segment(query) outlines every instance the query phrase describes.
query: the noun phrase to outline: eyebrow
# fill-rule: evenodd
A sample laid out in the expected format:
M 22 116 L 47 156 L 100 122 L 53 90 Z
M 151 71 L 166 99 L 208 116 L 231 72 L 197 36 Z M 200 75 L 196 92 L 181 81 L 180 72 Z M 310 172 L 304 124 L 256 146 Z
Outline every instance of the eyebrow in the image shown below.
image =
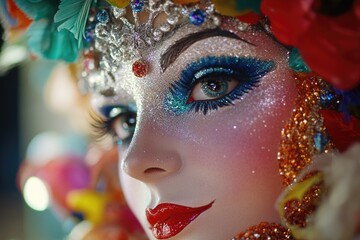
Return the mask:
M 229 31 L 220 29 L 219 27 L 214 29 L 209 29 L 202 31 L 190 34 L 183 38 L 178 40 L 163 53 L 160 59 L 160 66 L 163 73 L 168 67 L 170 65 L 176 60 L 181 53 L 187 49 L 193 44 L 204 39 L 217 36 L 230 38 L 232 39 L 236 39 L 251 45 L 256 47 L 256 45 L 248 41 Z

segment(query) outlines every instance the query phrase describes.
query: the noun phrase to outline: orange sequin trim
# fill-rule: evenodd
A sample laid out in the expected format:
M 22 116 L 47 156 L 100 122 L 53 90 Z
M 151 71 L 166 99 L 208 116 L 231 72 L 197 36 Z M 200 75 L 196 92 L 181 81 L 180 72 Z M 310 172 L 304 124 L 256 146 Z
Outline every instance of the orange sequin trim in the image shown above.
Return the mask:
M 281 133 L 281 142 L 280 149 L 278 153 L 279 168 L 280 174 L 283 178 L 283 184 L 288 185 L 294 182 L 301 171 L 311 163 L 311 157 L 315 154 L 320 152 L 316 149 L 314 137 L 317 132 L 326 136 L 326 130 L 323 123 L 323 120 L 319 112 L 320 108 L 320 98 L 321 90 L 327 88 L 326 83 L 316 76 L 309 76 L 305 74 L 296 74 L 298 96 L 295 101 L 295 105 L 290 119 L 284 128 Z M 335 147 L 330 140 L 324 148 L 323 152 L 327 152 Z

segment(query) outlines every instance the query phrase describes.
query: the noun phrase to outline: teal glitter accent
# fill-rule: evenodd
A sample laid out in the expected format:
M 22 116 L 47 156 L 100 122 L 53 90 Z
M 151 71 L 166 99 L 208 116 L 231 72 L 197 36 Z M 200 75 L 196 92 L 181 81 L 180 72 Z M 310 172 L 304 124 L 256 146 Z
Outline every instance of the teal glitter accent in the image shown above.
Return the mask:
M 320 132 L 317 132 L 314 136 L 314 145 L 317 151 L 320 153 L 324 152 L 325 147 L 329 141 L 328 137 L 324 134 Z
M 302 58 L 298 49 L 294 48 L 290 53 L 289 61 L 289 65 L 294 71 L 298 72 L 302 72 L 307 73 L 311 72 L 311 70 L 305 63 Z
M 188 96 L 183 94 L 182 92 L 178 92 L 172 89 L 170 89 L 170 94 L 167 94 L 164 104 L 165 105 L 165 109 L 169 112 L 175 113 L 175 115 L 180 115 L 190 110 L 190 105 L 187 105 L 186 102 Z

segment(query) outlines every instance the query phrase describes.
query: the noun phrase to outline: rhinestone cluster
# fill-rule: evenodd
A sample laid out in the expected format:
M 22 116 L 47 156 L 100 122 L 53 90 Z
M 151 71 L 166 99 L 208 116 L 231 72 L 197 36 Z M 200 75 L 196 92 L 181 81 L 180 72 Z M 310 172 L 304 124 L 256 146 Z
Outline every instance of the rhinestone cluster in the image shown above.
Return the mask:
M 119 8 L 105 4 L 99 4 L 93 8 L 90 13 L 84 37 L 89 46 L 84 55 L 84 70 L 82 77 L 89 92 L 100 92 L 110 89 L 114 89 L 116 84 L 114 80 L 113 74 L 126 63 L 140 59 L 142 59 L 142 52 L 156 46 L 160 42 L 173 34 L 175 29 L 185 24 L 202 25 L 208 28 L 214 28 L 220 25 L 220 16 L 215 13 L 214 5 L 209 0 L 203 0 L 196 4 L 190 5 L 186 5 L 176 4 L 172 1 L 168 0 L 132 0 L 130 3 L 130 8 Z M 144 68 L 140 68 L 135 64 L 138 71 L 134 72 L 135 76 L 144 76 Z M 161 15 L 165 20 L 159 25 L 155 24 L 157 17 Z M 88 62 L 94 62 L 90 66 Z M 147 19 L 143 19 L 145 15 Z M 91 59 L 87 59 L 90 55 Z M 89 66 L 93 67 L 91 70 Z
M 289 230 L 283 226 L 279 224 L 273 223 L 263 222 L 259 224 L 251 227 L 244 232 L 240 233 L 238 236 L 233 238 L 232 240 L 270 240 L 268 239 L 275 240 L 293 240 L 296 238 L 293 238 Z
M 323 105 L 330 105 L 334 98 L 329 97 L 329 88 L 324 81 L 317 77 L 313 76 L 310 77 L 305 74 L 297 74 L 296 76 L 298 95 L 295 101 L 295 106 L 292 112 L 292 116 L 281 133 L 281 142 L 280 149 L 278 153 L 279 168 L 280 174 L 283 178 L 283 183 L 286 185 L 293 183 L 300 172 L 302 170 L 311 163 L 311 158 L 314 154 L 326 152 L 333 150 L 334 146 L 329 137 L 324 126 L 322 117 L 319 112 Z

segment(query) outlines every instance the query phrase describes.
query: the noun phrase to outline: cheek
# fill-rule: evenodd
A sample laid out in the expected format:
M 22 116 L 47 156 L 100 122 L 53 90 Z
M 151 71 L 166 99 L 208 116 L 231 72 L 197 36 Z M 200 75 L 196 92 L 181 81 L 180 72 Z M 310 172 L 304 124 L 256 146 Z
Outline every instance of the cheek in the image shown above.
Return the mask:
M 184 159 L 186 159 L 183 174 L 187 173 L 189 177 L 196 176 L 202 181 L 210 183 L 209 188 L 208 200 L 215 199 L 225 202 L 220 206 L 234 206 L 235 201 L 237 208 L 229 208 L 229 215 L 233 211 L 239 214 L 244 214 L 250 219 L 261 218 L 267 212 L 269 216 L 275 216 L 274 205 L 275 201 L 282 189 L 281 181 L 277 159 L 277 155 L 280 145 L 281 131 L 291 114 L 296 93 L 295 82 L 290 71 L 279 69 L 276 73 L 268 76 L 260 86 L 245 96 L 232 107 L 226 107 L 211 113 L 196 120 L 192 119 L 179 128 L 188 128 L 192 139 L 198 139 L 183 149 Z M 251 210 L 247 211 L 248 206 Z
M 183 129 L 189 129 L 189 135 L 199 143 L 195 150 L 189 151 L 199 154 L 199 159 L 206 161 L 201 155 L 208 155 L 209 159 L 218 158 L 218 161 L 227 162 L 230 164 L 243 164 L 251 172 L 257 168 L 269 165 L 277 166 L 277 155 L 281 138 L 281 131 L 287 121 L 290 117 L 296 95 L 295 81 L 293 80 L 292 73 L 288 70 L 279 68 L 276 72 L 266 76 L 260 86 L 243 96 L 243 98 L 237 101 L 234 106 L 222 108 L 207 115 L 202 117 L 198 114 L 197 119 L 190 119 L 178 128 Z M 230 162 L 233 158 L 236 162 Z

